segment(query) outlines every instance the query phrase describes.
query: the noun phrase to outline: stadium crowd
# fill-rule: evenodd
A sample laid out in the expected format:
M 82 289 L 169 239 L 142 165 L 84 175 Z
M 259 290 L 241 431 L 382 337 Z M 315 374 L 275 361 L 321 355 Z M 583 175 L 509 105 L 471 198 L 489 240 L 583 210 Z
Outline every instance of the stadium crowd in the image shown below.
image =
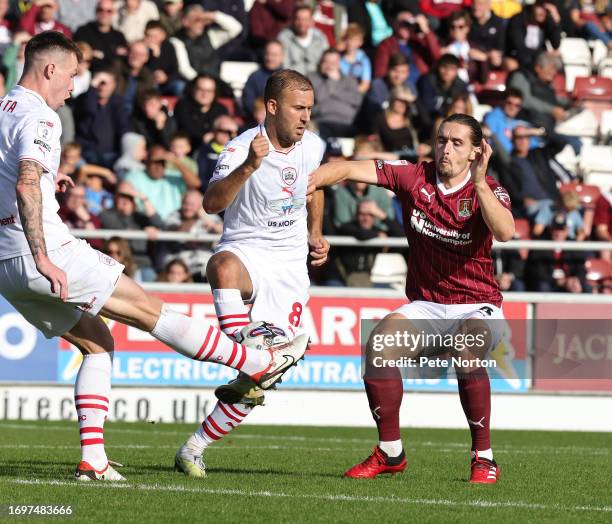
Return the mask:
M 22 73 L 25 43 L 43 30 L 57 30 L 75 39 L 83 53 L 71 101 L 59 111 L 63 128 L 60 172 L 71 176 L 77 185 L 64 195 L 59 214 L 74 229 L 144 230 L 151 241 L 115 239 L 89 241 L 126 265 L 126 273 L 140 281 L 204 282 L 206 262 L 213 252 L 210 244 L 155 241 L 158 231 L 220 233 L 223 217 L 205 214 L 201 201 L 223 147 L 243 130 L 264 121 L 263 89 L 270 74 L 282 68 L 293 68 L 308 76 L 315 87 L 316 103 L 312 113 L 312 129 L 328 144 L 324 162 L 373 158 L 416 161 L 429 158 L 438 121 L 456 112 L 478 117 L 495 151 L 490 172 L 509 190 L 519 239 L 610 240 L 612 231 L 612 185 L 600 176 L 598 187 L 590 185 L 579 165 L 586 144 L 610 140 L 603 132 L 586 139 L 579 131 L 587 113 L 603 126 L 603 112 L 612 105 L 609 83 L 593 106 L 567 87 L 563 39 L 584 39 L 594 51 L 604 49 L 599 61 L 592 60 L 588 73 L 598 80 L 597 67 L 612 56 L 612 12 L 608 0 L 525 0 L 525 6 L 516 0 L 203 0 L 192 2 L 180 0 L 0 0 L 0 94 L 6 93 Z M 501 289 L 517 291 L 612 292 L 611 252 L 539 250 L 498 251 L 496 262 Z M 327 191 L 324 226 L 326 235 L 348 235 L 360 240 L 404 236 L 398 204 L 385 189 L 354 183 Z M 333 247 L 331 263 L 311 276 L 317 284 L 372 286 L 371 270 L 381 248 Z

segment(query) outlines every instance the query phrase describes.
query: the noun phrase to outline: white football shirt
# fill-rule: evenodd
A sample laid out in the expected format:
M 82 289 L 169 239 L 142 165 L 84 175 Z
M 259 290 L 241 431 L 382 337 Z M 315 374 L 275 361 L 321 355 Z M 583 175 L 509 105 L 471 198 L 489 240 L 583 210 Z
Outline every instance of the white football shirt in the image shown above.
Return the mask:
M 220 244 L 242 243 L 252 245 L 261 249 L 274 248 L 275 253 L 286 251 L 299 256 L 306 256 L 308 251 L 307 231 L 306 191 L 308 183 L 308 175 L 320 165 L 325 149 L 325 143 L 315 134 L 306 130 L 301 141 L 297 142 L 292 149 L 285 152 L 275 150 L 271 143 L 269 153 L 258 168 L 241 188 L 233 202 L 225 209 L 224 228 Z M 259 126 L 246 131 L 228 143 L 220 155 L 210 182 L 212 184 L 226 177 L 242 164 L 247 158 L 250 144 L 260 130 Z
M 41 96 L 33 91 L 17 85 L 10 92 L 0 99 L 0 260 L 6 259 L 31 253 L 22 228 L 17 206 L 16 187 L 20 160 L 32 160 L 40 164 L 44 171 L 41 180 L 43 207 L 42 213 L 44 237 L 48 251 L 59 247 L 74 238 L 57 214 L 59 206 L 55 196 L 55 179 L 59 165 L 61 151 L 60 138 L 62 130 L 60 120 L 56 112 L 49 107 Z

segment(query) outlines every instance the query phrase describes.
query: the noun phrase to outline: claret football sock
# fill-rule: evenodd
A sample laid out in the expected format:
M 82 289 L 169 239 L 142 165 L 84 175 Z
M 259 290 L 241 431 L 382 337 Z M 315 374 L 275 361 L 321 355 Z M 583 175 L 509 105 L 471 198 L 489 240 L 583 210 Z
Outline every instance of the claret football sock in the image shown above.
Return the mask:
M 372 379 L 364 378 L 365 388 L 371 412 L 378 430 L 380 442 L 400 442 L 399 414 L 403 393 L 403 383 L 398 373 L 398 378 Z
M 394 458 L 398 457 L 402 454 L 403 450 L 403 445 L 401 440 L 389 441 L 379 441 L 379 448 L 390 458 Z
M 266 351 L 261 351 L 241 345 L 231 339 L 214 326 L 200 319 L 195 319 L 174 311 L 164 306 L 151 335 L 178 352 L 194 360 L 207 361 L 223 364 L 248 374 L 252 375 L 266 368 L 271 359 L 270 353 Z
M 228 336 L 233 336 L 249 323 L 249 315 L 248 310 L 243 301 L 239 289 L 214 289 L 213 296 L 215 309 L 221 330 Z
M 490 383 L 486 370 L 481 370 L 470 374 L 466 374 L 458 379 L 458 385 L 460 400 L 469 425 L 472 439 L 472 450 L 488 450 L 491 448 L 490 433 L 490 422 L 491 400 Z M 479 452 L 480 457 L 485 457 L 480 451 Z
M 90 464 L 95 470 L 101 470 L 106 467 L 108 462 L 104 446 L 104 424 L 108 416 L 111 385 L 112 353 L 107 353 L 85 355 L 76 379 L 74 391 L 76 408 L 80 434 L 82 460 Z

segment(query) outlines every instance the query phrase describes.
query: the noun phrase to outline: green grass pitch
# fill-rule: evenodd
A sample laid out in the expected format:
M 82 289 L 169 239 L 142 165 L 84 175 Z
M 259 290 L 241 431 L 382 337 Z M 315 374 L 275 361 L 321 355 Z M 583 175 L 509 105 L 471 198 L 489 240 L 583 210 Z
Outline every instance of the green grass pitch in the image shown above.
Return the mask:
M 120 470 L 128 480 L 127 484 L 77 483 L 70 477 L 79 458 L 78 435 L 75 423 L 0 421 L 0 504 L 72 504 L 77 522 L 203 522 L 207 523 L 346 522 L 448 522 L 612 522 L 612 435 L 600 433 L 494 431 L 494 453 L 503 473 L 497 486 L 474 486 L 467 483 L 469 432 L 458 430 L 403 429 L 409 467 L 404 474 L 367 481 L 342 479 L 343 470 L 369 455 L 376 438 L 375 429 L 260 426 L 244 426 L 208 450 L 205 456 L 209 476 L 203 480 L 189 479 L 172 471 L 174 451 L 194 429 L 193 425 L 167 425 L 107 423 L 105 435 L 109 457 L 125 465 Z

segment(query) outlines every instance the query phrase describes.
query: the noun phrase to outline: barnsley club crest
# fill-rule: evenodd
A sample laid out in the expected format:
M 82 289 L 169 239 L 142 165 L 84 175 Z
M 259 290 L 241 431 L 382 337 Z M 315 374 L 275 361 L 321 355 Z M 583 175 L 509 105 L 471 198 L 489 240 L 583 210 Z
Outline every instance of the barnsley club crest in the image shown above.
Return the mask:
M 287 185 L 292 186 L 296 182 L 297 178 L 297 172 L 295 168 L 291 167 L 287 167 L 281 170 L 281 178 L 283 183 Z

